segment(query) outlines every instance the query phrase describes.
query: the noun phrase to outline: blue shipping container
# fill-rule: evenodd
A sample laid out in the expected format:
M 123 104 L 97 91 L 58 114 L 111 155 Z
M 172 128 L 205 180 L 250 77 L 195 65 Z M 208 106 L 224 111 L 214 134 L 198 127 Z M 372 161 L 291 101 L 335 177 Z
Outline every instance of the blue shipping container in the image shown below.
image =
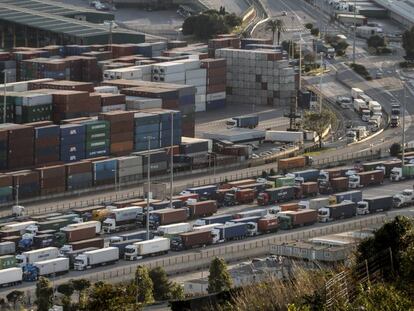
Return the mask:
M 85 126 L 82 124 L 69 124 L 65 125 L 61 125 L 60 128 L 60 133 L 61 137 L 70 136 L 74 136 L 72 135 L 79 136 L 85 136 Z

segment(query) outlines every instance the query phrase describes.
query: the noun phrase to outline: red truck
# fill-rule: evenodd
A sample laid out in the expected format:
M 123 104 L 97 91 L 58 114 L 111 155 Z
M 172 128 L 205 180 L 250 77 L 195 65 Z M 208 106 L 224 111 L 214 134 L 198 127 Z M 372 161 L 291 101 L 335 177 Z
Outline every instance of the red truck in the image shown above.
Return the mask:
M 177 251 L 194 248 L 195 247 L 199 247 L 212 244 L 213 240 L 212 233 L 208 230 L 204 231 L 199 229 L 198 231 L 194 231 L 180 234 L 171 238 L 171 249 Z
M 307 225 L 311 225 L 315 224 L 318 220 L 318 211 L 310 209 L 304 209 L 306 210 L 293 211 L 289 211 L 283 212 L 278 215 L 278 220 L 280 224 L 280 228 L 284 230 L 292 229 L 293 228 Z
M 238 189 L 232 192 L 227 192 L 224 197 L 224 202 L 223 202 L 225 206 L 232 206 L 236 205 L 253 203 L 256 198 L 256 192 L 254 189 L 248 188 L 246 189 Z
M 343 192 L 348 190 L 348 177 L 339 177 L 331 179 L 329 183 L 324 183 L 319 185 L 319 192 L 322 194 L 328 194 L 332 193 Z
M 310 164 L 311 162 L 311 158 L 307 156 L 299 156 L 295 157 L 283 159 L 278 160 L 278 170 L 287 170 L 297 168 L 302 168 Z
M 150 224 L 149 224 L 151 228 L 158 228 L 158 226 L 162 225 L 166 225 L 175 223 L 184 222 L 188 219 L 187 209 L 185 208 L 181 208 L 175 209 L 168 208 L 164 209 L 151 212 L 149 219 Z
M 214 200 L 206 200 L 208 201 L 191 202 L 187 203 L 187 206 L 189 210 L 189 217 L 191 218 L 204 217 L 210 216 L 217 212 L 217 202 Z
M 74 242 L 89 239 L 96 237 L 96 227 L 94 226 L 88 226 L 90 227 L 72 228 L 62 228 L 61 230 L 62 234 L 65 234 L 67 243 L 68 242 Z
M 301 184 L 302 190 L 302 194 L 304 197 L 315 196 L 318 194 L 319 190 L 318 183 L 316 182 L 305 182 Z
M 348 182 L 349 188 L 353 189 L 361 187 L 366 187 L 372 185 L 378 185 L 383 183 L 384 177 L 384 171 L 382 170 L 374 170 L 372 171 L 362 172 L 355 174 L 357 175 L 350 176 Z
M 263 234 L 267 233 L 276 232 L 279 228 L 279 223 L 277 217 L 272 216 L 269 216 L 259 219 L 257 224 L 258 226 L 258 232 L 262 233 Z

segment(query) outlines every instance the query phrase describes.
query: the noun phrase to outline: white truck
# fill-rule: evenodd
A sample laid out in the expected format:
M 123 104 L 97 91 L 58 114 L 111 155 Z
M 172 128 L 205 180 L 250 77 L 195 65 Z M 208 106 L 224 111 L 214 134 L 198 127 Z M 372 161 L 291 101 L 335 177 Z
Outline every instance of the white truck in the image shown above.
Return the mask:
M 30 251 L 24 252 L 18 255 L 16 255 L 16 262 L 18 266 L 23 267 L 29 264 L 32 264 L 39 261 L 57 258 L 59 256 L 59 252 L 58 248 L 54 247 L 48 247 L 44 248 Z
M 381 115 L 382 113 L 382 106 L 376 101 L 370 101 L 369 104 L 369 110 L 370 110 L 372 115 Z
M 63 228 L 67 229 L 72 230 L 83 228 L 88 228 L 94 226 L 96 234 L 98 234 L 101 232 L 101 228 L 102 226 L 100 221 L 86 221 L 86 222 L 70 224 Z
M 20 268 L 7 268 L 9 269 L 4 269 L 0 270 L 0 288 L 2 287 L 13 286 L 19 284 L 21 284 L 23 275 L 22 269 Z
M 189 223 L 176 223 L 178 224 L 165 225 L 159 226 L 157 229 L 157 234 L 160 236 L 167 235 L 171 235 L 188 232 L 192 230 L 192 225 Z
M 352 100 L 354 100 L 360 98 L 361 95 L 365 93 L 360 89 L 358 88 L 351 88 L 351 94 Z
M 400 208 L 412 205 L 414 202 L 414 193 L 413 189 L 406 189 L 402 191 L 393 196 L 393 207 L 396 208 Z
M 116 263 L 119 259 L 119 248 L 115 247 L 107 247 L 105 248 L 99 249 L 86 252 L 76 257 L 74 263 L 74 269 L 80 271 L 104 265 L 112 264 Z
M 276 142 L 274 141 L 281 142 L 289 142 L 298 143 L 302 144 L 304 140 L 304 133 L 301 131 L 296 132 L 290 131 L 281 131 L 268 130 L 265 134 L 265 141 Z
M 125 260 L 131 261 L 141 259 L 145 257 L 152 256 L 160 254 L 167 254 L 170 249 L 170 239 L 166 238 L 153 238 L 155 239 L 145 241 L 137 242 L 132 245 L 126 246 L 125 251 Z
M 354 111 L 360 114 L 361 114 L 363 110 L 368 110 L 369 108 L 365 101 L 362 99 L 360 98 L 356 98 L 358 99 L 354 99 L 353 104 Z
M 32 265 L 37 268 L 38 277 L 41 276 L 45 276 L 63 274 L 69 272 L 69 258 L 61 257 L 52 259 L 36 262 Z
M 361 113 L 361 117 L 362 121 L 367 122 L 368 122 L 371 117 L 371 113 L 370 110 L 366 109 L 363 109 Z
M 130 229 L 135 227 L 137 223 L 138 215 L 141 215 L 143 212 L 143 207 L 137 206 L 132 206 L 130 207 L 126 207 L 117 209 L 113 209 L 108 217 L 103 221 L 102 228 L 105 233 L 111 233 Z
M 26 230 L 27 227 L 32 226 L 37 224 L 37 222 L 35 221 L 27 221 L 23 222 L 19 222 L 11 224 L 8 224 L 2 227 L 2 229 L 17 231 L 20 231 L 20 234 L 24 234 Z
M 329 198 L 316 198 L 306 201 L 300 201 L 298 204 L 300 209 L 308 209 L 319 210 L 319 209 L 328 205 L 329 205 Z

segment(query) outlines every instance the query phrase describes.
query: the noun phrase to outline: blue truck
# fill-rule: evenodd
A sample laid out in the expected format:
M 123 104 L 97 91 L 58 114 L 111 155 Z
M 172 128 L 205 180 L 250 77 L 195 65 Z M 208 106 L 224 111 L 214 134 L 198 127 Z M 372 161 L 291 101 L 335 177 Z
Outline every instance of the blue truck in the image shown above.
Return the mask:
M 218 187 L 217 185 L 209 185 L 205 186 L 195 187 L 185 189 L 187 192 L 194 193 L 199 195 L 199 197 L 209 197 L 211 196 L 217 191 Z
M 301 184 L 304 182 L 306 182 L 317 181 L 320 173 L 320 171 L 316 169 L 309 169 L 307 170 L 306 170 L 294 172 L 290 173 L 295 176 L 295 183 L 297 184 Z
M 340 203 L 345 200 L 351 201 L 357 204 L 358 202 L 362 201 L 362 191 L 358 190 L 354 190 L 352 191 L 343 192 L 335 194 L 334 195 L 335 199 L 336 197 L 336 203 Z
M 218 223 L 224 224 L 225 222 L 230 221 L 233 219 L 233 215 L 229 214 L 220 214 L 222 215 L 217 215 L 206 217 L 196 220 L 195 225 L 197 226 L 201 226 Z
M 246 237 L 248 233 L 247 230 L 247 224 L 245 223 L 236 223 L 234 224 L 226 224 L 219 226 L 215 228 L 219 230 L 220 241 L 223 242 L 231 240 L 237 240 L 242 239 Z
M 226 121 L 226 124 L 228 128 L 232 128 L 236 127 L 243 128 L 256 128 L 259 123 L 259 117 L 256 115 L 247 115 L 245 116 L 240 116 L 231 118 Z

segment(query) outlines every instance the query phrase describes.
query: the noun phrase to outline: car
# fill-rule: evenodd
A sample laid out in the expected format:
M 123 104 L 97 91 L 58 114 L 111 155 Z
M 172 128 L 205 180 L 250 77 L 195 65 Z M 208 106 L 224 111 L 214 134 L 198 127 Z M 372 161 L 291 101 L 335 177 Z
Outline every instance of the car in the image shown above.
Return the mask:
M 260 156 L 256 154 L 252 154 L 251 158 L 253 159 L 257 159 L 261 157 Z
M 256 181 L 258 183 L 265 183 L 268 181 L 264 178 L 257 178 Z
M 379 71 L 376 73 L 376 79 L 380 79 L 383 78 L 383 73 Z

